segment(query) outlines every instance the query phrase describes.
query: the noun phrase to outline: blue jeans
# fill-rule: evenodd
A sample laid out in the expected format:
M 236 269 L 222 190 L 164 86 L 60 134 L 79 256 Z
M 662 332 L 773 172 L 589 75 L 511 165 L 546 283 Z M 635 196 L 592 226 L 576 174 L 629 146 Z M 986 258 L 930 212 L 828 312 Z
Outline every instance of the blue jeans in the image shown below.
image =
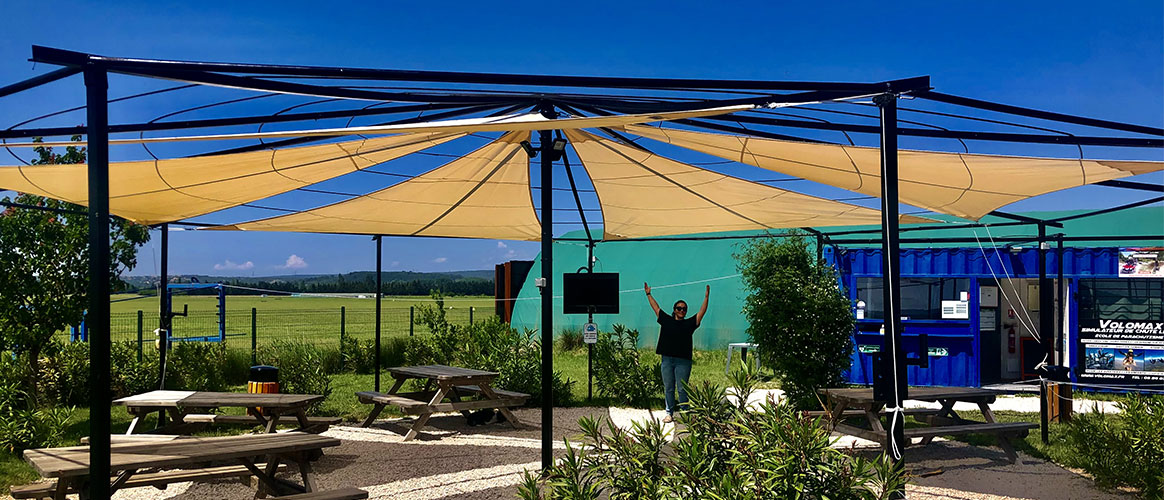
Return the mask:
M 661 367 L 667 415 L 673 415 L 685 407 L 688 400 L 686 389 L 684 385 L 689 380 L 693 362 L 689 359 L 667 356 L 662 356 Z

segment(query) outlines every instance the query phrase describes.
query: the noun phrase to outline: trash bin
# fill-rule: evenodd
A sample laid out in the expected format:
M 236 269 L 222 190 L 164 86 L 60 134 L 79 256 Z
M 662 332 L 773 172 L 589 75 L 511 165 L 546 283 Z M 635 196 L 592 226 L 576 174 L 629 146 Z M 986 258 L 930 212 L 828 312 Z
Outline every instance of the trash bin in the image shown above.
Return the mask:
M 262 365 L 250 367 L 249 377 L 247 387 L 248 393 L 255 393 L 264 394 L 279 393 L 278 372 L 278 368 L 272 366 Z M 262 408 L 256 408 L 257 412 L 262 412 Z

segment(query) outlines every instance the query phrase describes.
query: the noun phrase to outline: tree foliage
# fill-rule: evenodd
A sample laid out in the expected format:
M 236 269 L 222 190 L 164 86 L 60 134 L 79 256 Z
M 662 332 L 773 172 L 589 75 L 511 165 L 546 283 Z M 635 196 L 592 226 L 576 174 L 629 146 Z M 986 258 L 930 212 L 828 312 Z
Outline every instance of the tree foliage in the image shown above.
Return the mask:
M 820 407 L 815 392 L 818 388 L 835 386 L 842 383 L 841 373 L 850 366 L 852 347 L 850 339 L 854 325 L 849 300 L 839 287 L 835 270 L 809 253 L 805 238 L 795 234 L 784 238 L 751 240 L 736 256 L 738 267 L 748 291 L 743 311 L 749 322 L 748 333 L 751 342 L 758 344 L 762 362 L 775 371 L 783 389 L 794 405 L 801 408 Z
M 11 351 L 28 360 L 30 374 L 36 374 L 43 349 L 51 342 L 55 333 L 80 322 L 85 308 L 89 274 L 88 220 L 83 207 L 57 200 L 26 194 L 18 194 L 15 199 L 6 196 L 3 201 L 48 209 L 43 210 L 9 207 L 0 214 L 0 300 L 0 351 Z M 123 220 L 114 220 L 111 224 L 111 260 L 110 275 L 116 289 L 121 282 L 118 278 L 120 271 L 135 266 L 137 247 L 149 240 L 148 228 Z M 30 163 L 37 165 L 82 163 L 86 161 L 86 148 L 69 146 L 62 155 L 49 147 L 38 147 L 34 150 L 39 156 Z M 36 376 L 29 378 L 29 388 L 35 401 L 37 395 Z

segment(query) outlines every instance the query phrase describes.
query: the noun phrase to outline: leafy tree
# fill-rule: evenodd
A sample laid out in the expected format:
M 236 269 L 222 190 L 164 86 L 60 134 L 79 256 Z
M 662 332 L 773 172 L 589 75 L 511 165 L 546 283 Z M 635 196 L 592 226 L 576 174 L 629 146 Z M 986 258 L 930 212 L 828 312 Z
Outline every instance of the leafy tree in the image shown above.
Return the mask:
M 48 209 L 44 210 L 9 207 L 0 214 L 0 300 L 0 351 L 11 351 L 28 360 L 28 388 L 34 401 L 38 400 L 37 379 L 42 351 L 52 340 L 55 333 L 81 321 L 85 310 L 89 263 L 88 222 L 84 207 L 49 198 L 19 193 L 15 199 L 6 196 L 3 201 Z M 121 270 L 135 266 L 137 247 L 149 240 L 148 227 L 115 218 L 111 223 L 111 266 L 109 270 L 115 289 L 124 285 L 118 277 Z M 48 146 L 33 149 L 39 156 L 30 163 L 36 165 L 85 163 L 87 149 L 70 145 L 62 155 Z
M 850 366 L 852 347 L 850 339 L 854 325 L 849 300 L 839 287 L 835 270 L 809 253 L 805 238 L 797 233 L 782 238 L 751 240 L 736 256 L 737 266 L 749 291 L 743 311 L 749 321 L 748 334 L 751 341 L 759 345 L 761 360 L 775 371 L 789 400 L 799 408 L 820 407 L 814 390 L 842 384 L 841 373 Z

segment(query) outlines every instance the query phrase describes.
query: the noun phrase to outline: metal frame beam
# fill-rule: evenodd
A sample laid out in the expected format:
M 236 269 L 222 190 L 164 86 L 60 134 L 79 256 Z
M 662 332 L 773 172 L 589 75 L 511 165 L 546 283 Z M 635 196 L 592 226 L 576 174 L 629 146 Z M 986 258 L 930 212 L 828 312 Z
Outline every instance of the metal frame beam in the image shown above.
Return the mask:
M 401 70 L 308 66 L 199 62 L 106 57 L 66 50 L 33 45 L 31 61 L 67 66 L 75 66 L 90 60 L 100 61 L 112 71 L 131 72 L 162 69 L 176 71 L 216 72 L 291 77 L 308 77 L 359 80 L 407 81 L 493 85 L 518 85 L 529 86 L 634 88 L 668 90 L 698 91 L 703 89 L 809 91 L 814 90 L 874 93 L 913 90 L 923 85 L 929 87 L 929 77 L 925 76 L 874 83 L 734 80 L 707 79 L 646 78 L 533 75 L 486 73 Z

